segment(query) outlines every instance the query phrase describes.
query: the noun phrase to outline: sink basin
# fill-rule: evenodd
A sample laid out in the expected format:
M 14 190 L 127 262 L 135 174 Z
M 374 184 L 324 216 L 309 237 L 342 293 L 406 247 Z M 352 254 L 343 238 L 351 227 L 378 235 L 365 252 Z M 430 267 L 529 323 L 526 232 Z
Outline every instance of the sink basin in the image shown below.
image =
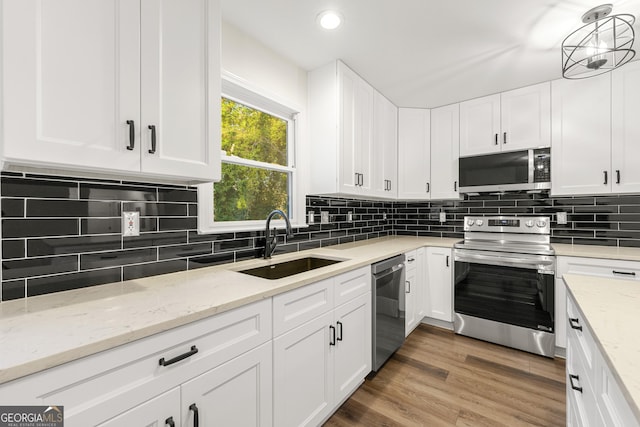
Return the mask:
M 343 261 L 339 260 L 328 259 L 313 257 L 306 257 L 276 264 L 244 270 L 240 270 L 239 272 L 266 279 L 273 280 L 291 276 L 297 274 L 338 263 Z

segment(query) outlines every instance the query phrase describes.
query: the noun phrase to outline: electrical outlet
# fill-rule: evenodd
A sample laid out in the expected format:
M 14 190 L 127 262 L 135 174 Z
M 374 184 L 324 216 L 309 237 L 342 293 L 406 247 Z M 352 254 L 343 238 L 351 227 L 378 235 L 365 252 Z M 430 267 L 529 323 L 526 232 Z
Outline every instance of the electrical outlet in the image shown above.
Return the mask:
M 329 223 L 329 212 L 327 211 L 321 211 L 321 224 L 325 224 Z
M 383 214 L 383 220 L 387 220 L 387 214 L 385 211 Z
M 123 236 L 139 236 L 140 232 L 140 213 L 136 211 L 134 212 L 123 212 L 122 220 L 122 224 Z
M 349 222 L 353 222 L 353 213 L 352 211 L 348 211 L 347 216 L 347 221 Z
M 441 211 L 439 214 L 439 221 L 442 223 L 446 222 L 446 213 L 445 211 Z
M 557 212 L 557 222 L 559 225 L 563 225 L 567 224 L 567 213 L 565 212 Z

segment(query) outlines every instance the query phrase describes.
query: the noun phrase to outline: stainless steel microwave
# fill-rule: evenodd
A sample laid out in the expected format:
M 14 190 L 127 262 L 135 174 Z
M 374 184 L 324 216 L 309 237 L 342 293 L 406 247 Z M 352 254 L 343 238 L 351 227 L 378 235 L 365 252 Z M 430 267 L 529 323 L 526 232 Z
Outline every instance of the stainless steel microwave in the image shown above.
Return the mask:
M 526 150 L 460 158 L 459 163 L 459 192 L 464 193 L 513 191 L 518 190 L 538 190 L 551 188 L 550 175 L 550 148 Z

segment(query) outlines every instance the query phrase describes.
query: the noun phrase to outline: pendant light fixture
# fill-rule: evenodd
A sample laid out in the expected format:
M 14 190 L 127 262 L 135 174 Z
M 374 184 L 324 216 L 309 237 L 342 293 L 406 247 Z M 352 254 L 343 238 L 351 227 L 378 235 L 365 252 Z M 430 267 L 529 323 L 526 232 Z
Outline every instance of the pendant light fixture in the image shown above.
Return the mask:
M 635 20 L 634 16 L 629 14 L 611 15 L 612 4 L 604 4 L 587 11 L 582 17 L 582 21 L 586 24 L 565 38 L 562 44 L 562 74 L 565 79 L 580 79 L 594 76 L 608 72 L 623 65 L 628 62 L 635 56 L 635 52 L 632 48 L 634 41 L 634 32 L 633 25 Z

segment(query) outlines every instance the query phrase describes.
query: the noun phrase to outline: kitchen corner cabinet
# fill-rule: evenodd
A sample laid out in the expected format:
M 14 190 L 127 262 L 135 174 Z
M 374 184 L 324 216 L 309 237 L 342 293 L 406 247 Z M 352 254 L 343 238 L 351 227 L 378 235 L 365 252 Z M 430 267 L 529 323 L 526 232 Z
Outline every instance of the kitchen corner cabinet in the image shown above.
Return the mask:
M 309 110 L 309 133 L 311 140 L 310 148 L 312 161 L 311 172 L 310 191 L 315 194 L 340 194 L 360 196 L 370 196 L 372 185 L 373 106 L 374 88 L 339 60 L 309 73 L 308 78 Z
M 451 199 L 459 199 L 458 183 L 459 177 L 459 104 L 453 104 L 447 106 L 431 109 L 431 118 L 430 158 L 431 166 L 431 191 L 430 196 L 432 200 Z
M 405 291 L 405 336 L 408 336 L 421 322 L 425 315 L 426 309 L 426 248 L 419 248 L 405 254 L 406 264 Z
M 399 108 L 398 119 L 398 164 L 403 166 L 398 168 L 398 199 L 428 200 L 431 198 L 431 188 L 430 131 L 431 121 L 430 110 L 413 108 Z
M 83 0 L 2 0 L 3 69 L 1 78 L 4 88 L 2 107 L 3 136 L 2 157 L 5 168 L 33 167 L 60 170 L 187 182 L 213 181 L 220 178 L 220 19 L 219 0 L 98 0 L 90 2 Z
M 452 262 L 451 249 L 447 248 L 433 247 L 427 247 L 427 262 L 426 309 L 425 316 L 447 322 L 453 322 L 453 296 L 452 273 Z
M 380 93 L 374 90 L 373 107 L 374 105 L 373 119 L 372 171 L 371 195 L 376 197 L 396 199 L 398 188 L 397 172 L 398 168 L 398 108 Z
M 546 82 L 540 84 L 529 86 L 460 103 L 460 156 L 467 156 L 489 154 L 502 151 L 511 151 L 542 147 L 548 147 L 551 143 L 551 125 L 550 84 Z
M 273 420 L 275 426 L 319 426 L 362 382 L 371 369 L 371 279 L 370 266 L 350 272 L 273 297 L 274 317 L 274 361 L 273 384 L 274 406 Z

